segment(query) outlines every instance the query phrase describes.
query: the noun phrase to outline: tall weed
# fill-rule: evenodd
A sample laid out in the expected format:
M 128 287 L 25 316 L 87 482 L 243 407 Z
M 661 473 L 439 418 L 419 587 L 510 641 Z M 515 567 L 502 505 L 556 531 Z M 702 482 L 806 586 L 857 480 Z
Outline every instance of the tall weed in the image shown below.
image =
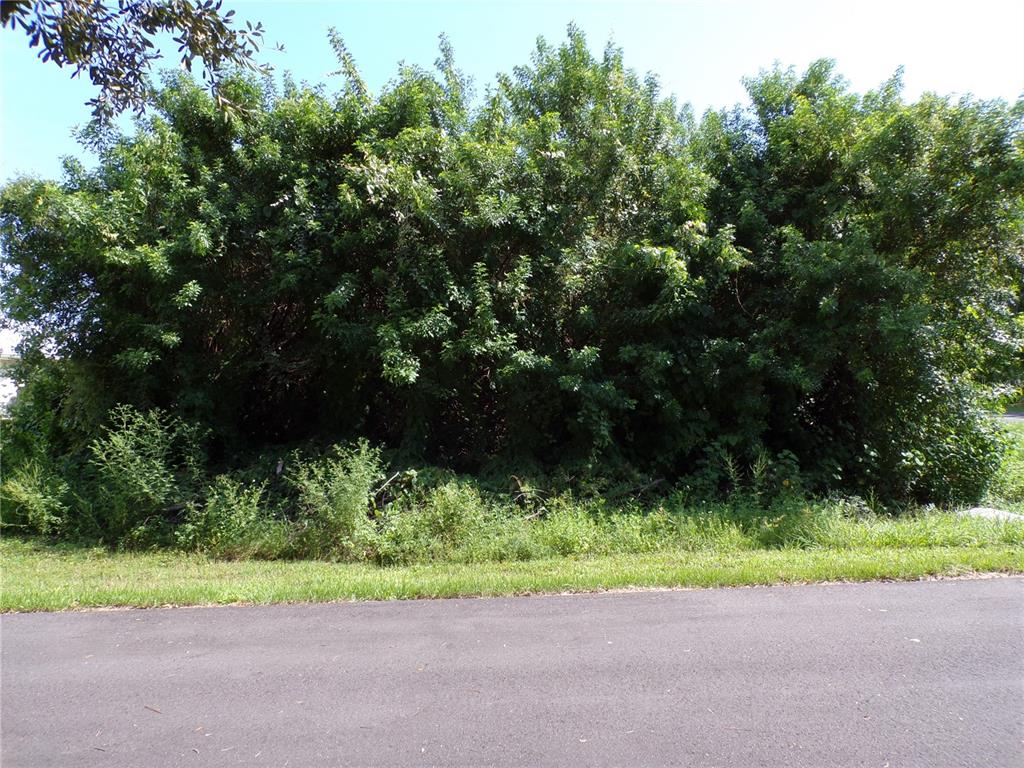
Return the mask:
M 281 556 L 288 548 L 288 532 L 284 521 L 274 518 L 268 513 L 265 503 L 265 484 L 244 484 L 229 476 L 219 475 L 206 490 L 204 503 L 193 502 L 189 504 L 184 521 L 176 530 L 176 541 L 181 548 L 205 553 L 215 557 L 236 559 L 249 558 L 273 558 Z
M 66 523 L 69 511 L 68 500 L 70 488 L 61 476 L 39 460 L 31 459 L 17 467 L 10 476 L 0 486 L 0 523 L 5 527 L 19 528 L 30 533 L 49 535 L 59 533 Z
M 171 511 L 172 506 L 183 506 L 193 498 L 201 479 L 203 466 L 199 430 L 157 409 L 141 412 L 125 405 L 111 410 L 110 424 L 90 446 L 90 465 L 93 472 L 95 517 L 102 537 L 115 542 L 123 541 L 136 528 Z
M 297 537 L 298 553 L 310 557 L 332 557 L 348 560 L 362 560 L 372 556 L 375 549 L 376 530 L 370 516 L 374 490 L 381 478 L 381 464 L 380 451 L 361 440 L 354 448 L 334 447 L 329 455 L 318 459 L 298 460 L 287 478 L 296 495 L 296 521 L 299 527 Z
M 479 543 L 488 531 L 494 531 L 498 526 L 492 511 L 488 509 L 476 487 L 453 479 L 430 489 L 404 497 L 391 505 L 383 515 L 378 546 L 378 558 L 385 563 L 405 563 L 450 558 L 459 550 Z

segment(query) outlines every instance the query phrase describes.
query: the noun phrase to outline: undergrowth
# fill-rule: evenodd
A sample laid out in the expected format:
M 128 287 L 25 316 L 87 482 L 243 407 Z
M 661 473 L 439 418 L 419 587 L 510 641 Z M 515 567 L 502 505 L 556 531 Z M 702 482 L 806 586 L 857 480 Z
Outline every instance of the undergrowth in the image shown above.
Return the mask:
M 464 564 L 664 552 L 740 552 L 758 550 L 861 550 L 1024 545 L 1024 523 L 968 518 L 949 510 L 921 507 L 885 508 L 872 498 L 812 498 L 801 489 L 799 471 L 788 461 L 773 461 L 766 455 L 745 468 L 726 455 L 718 466 L 656 496 L 653 481 L 626 488 L 544 490 L 544 482 L 514 477 L 507 488 L 436 469 L 391 471 L 380 451 L 363 442 L 318 453 L 295 451 L 260 472 L 259 465 L 202 480 L 193 437 L 179 422 L 124 411 L 121 426 L 93 444 L 94 459 L 83 476 L 102 505 L 85 504 L 75 488 L 43 463 L 29 461 L 3 483 L 3 518 L 6 531 L 112 545 L 123 550 L 181 549 L 220 559 L 311 559 L 390 566 L 443 562 Z M 986 502 L 1020 511 L 1024 502 L 1024 427 L 1009 432 L 1012 443 Z

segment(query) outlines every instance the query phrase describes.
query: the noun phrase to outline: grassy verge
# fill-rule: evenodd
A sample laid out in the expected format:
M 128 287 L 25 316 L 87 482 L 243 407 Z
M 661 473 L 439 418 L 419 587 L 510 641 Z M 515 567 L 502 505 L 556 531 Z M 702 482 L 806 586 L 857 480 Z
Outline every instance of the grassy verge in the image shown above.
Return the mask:
M 500 524 L 482 514 L 463 544 L 437 550 L 431 562 L 388 567 L 367 563 L 336 563 L 313 560 L 227 560 L 176 551 L 114 553 L 109 550 L 10 538 L 0 541 L 1 611 L 53 610 L 110 606 L 146 606 L 416 598 L 520 594 L 653 587 L 704 587 L 843 580 L 908 579 L 976 573 L 1024 573 L 1024 524 L 963 517 L 939 510 L 888 518 L 844 502 L 798 503 L 755 513 L 728 505 L 706 506 L 675 513 L 665 512 L 594 517 L 573 506 L 530 523 L 501 518 Z M 1024 425 L 1009 425 L 1014 443 L 985 503 L 1024 513 Z M 455 497 L 450 504 L 454 521 L 462 525 L 473 500 Z
M 52 610 L 108 606 L 145 606 L 445 597 L 601 590 L 632 587 L 701 587 L 846 580 L 904 579 L 983 572 L 1024 573 L 1024 547 L 991 541 L 972 546 L 896 547 L 669 552 L 539 560 L 512 563 L 438 564 L 387 568 L 308 561 L 219 561 L 174 552 L 113 554 L 102 550 L 83 550 L 8 539 L 0 544 L 4 568 L 0 609 L 7 611 Z
M 1024 515 L 1024 422 L 1013 421 L 1002 424 L 1010 435 L 1010 446 L 1003 459 L 1003 464 L 992 485 L 984 503 Z

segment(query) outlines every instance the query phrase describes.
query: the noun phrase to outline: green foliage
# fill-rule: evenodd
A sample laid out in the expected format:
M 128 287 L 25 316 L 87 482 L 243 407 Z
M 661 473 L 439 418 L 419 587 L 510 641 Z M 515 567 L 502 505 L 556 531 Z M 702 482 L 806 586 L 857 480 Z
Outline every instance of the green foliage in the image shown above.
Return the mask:
M 218 558 L 273 558 L 282 556 L 288 549 L 288 532 L 284 522 L 269 517 L 266 506 L 265 487 L 262 483 L 246 485 L 229 476 L 219 474 L 206 490 L 203 502 L 191 502 L 188 506 L 184 521 L 175 531 L 176 542 L 182 549 L 202 552 Z
M 1007 425 L 1008 450 L 1004 454 L 1001 466 L 990 486 L 988 502 L 996 506 L 1010 509 L 1024 515 L 1024 423 L 1016 422 Z
M 366 559 L 373 551 L 375 531 L 370 517 L 375 487 L 381 479 L 380 453 L 363 440 L 352 450 L 336 446 L 329 455 L 315 460 L 297 460 L 295 468 L 288 479 L 295 492 L 296 518 L 299 526 L 298 545 L 300 554 L 313 557 L 329 556 L 352 560 Z
M 569 498 L 561 498 L 552 501 L 551 512 L 536 524 L 535 536 L 543 548 L 556 555 L 563 556 L 599 553 L 607 548 L 604 533 L 593 510 L 584 505 L 576 504 Z
M 127 406 L 120 406 L 111 411 L 111 423 L 90 446 L 90 468 L 95 489 L 93 514 L 101 536 L 115 543 L 141 525 L 158 520 L 175 506 L 183 506 L 192 498 L 201 475 L 203 465 L 197 429 L 157 409 L 141 412 Z
M 899 518 L 871 515 L 850 515 L 841 504 L 833 506 L 818 505 L 806 516 L 795 543 L 803 548 L 830 549 L 911 549 L 921 547 L 980 547 L 992 542 L 1015 546 L 1024 545 L 1024 525 L 969 517 L 917 513 Z
M 1024 105 L 924 97 L 906 104 L 897 79 L 866 95 L 853 94 L 825 61 L 800 74 L 776 68 L 748 81 L 749 106 L 706 115 L 700 124 L 627 66 L 613 45 L 595 57 L 576 28 L 560 46 L 540 42 L 528 65 L 516 68 L 475 104 L 445 41 L 434 73 L 406 66 L 380 94 L 370 95 L 340 37 L 332 36 L 345 82 L 338 92 L 231 76 L 221 85 L 246 116 L 224 120 L 214 101 L 188 77 L 170 76 L 135 134 L 104 143 L 94 172 L 71 164 L 62 183 L 18 178 L 0 192 L 4 316 L 25 330 L 20 396 L 12 411 L 20 461 L 45 457 L 82 498 L 68 514 L 90 520 L 110 541 L 124 537 L 144 520 L 174 524 L 173 507 L 198 499 L 207 472 L 238 471 L 248 456 L 367 441 L 321 459 L 291 460 L 284 481 L 252 471 L 292 529 L 292 551 L 310 556 L 407 562 L 438 556 L 468 559 L 605 551 L 604 515 L 619 513 L 615 488 L 679 488 L 690 506 L 728 496 L 764 513 L 780 496 L 834 492 L 901 502 L 955 503 L 980 498 L 999 464 L 999 440 L 979 406 L 1022 386 L 1024 319 Z M 380 446 L 395 468 L 429 465 L 506 484 L 509 475 L 552 478 L 541 501 L 519 489 L 515 507 L 459 481 L 375 494 L 385 462 L 369 445 Z M 625 516 L 620 536 L 639 552 L 668 524 L 658 516 Z M 209 467 L 187 458 L 185 423 L 207 430 Z M 608 511 L 556 500 L 564 492 L 589 505 L 593 490 L 611 493 Z M 673 521 L 696 537 L 688 518 Z
M 58 534 L 68 520 L 70 488 L 59 473 L 37 460 L 30 460 L 18 466 L 0 485 L 0 523 L 5 528 L 20 529 L 25 532 L 45 535 Z
M 978 499 L 998 460 L 997 439 L 978 406 L 978 396 L 1000 382 L 1020 381 L 1024 328 L 1021 323 L 1022 239 L 1023 104 L 955 102 L 929 95 L 914 105 L 900 100 L 898 78 L 862 97 L 850 93 L 829 62 L 817 62 L 802 76 L 776 69 L 747 82 L 753 109 L 708 115 L 695 142 L 703 165 L 718 182 L 708 199 L 709 231 L 731 228 L 747 263 L 711 297 L 720 336 L 730 339 L 731 369 L 744 377 L 735 415 L 747 425 L 758 425 L 765 443 L 792 451 L 817 486 L 876 491 L 888 497 L 938 501 Z
M 492 511 L 487 508 L 475 486 L 455 481 L 448 481 L 422 492 L 410 495 L 391 505 L 385 512 L 381 524 L 378 551 L 379 561 L 389 564 L 451 559 L 460 548 L 477 544 L 491 533 L 502 533 Z M 456 559 L 475 559 L 472 555 Z
M 743 515 L 738 520 L 733 506 L 722 504 L 678 508 L 674 517 L 674 537 L 680 548 L 686 551 L 705 551 L 726 552 L 750 550 L 756 548 L 756 543 L 748 534 L 742 524 Z
M 252 59 L 259 49 L 263 32 L 262 24 L 248 24 L 240 30 L 231 27 L 234 10 L 221 14 L 220 3 L 183 0 L 107 3 L 97 0 L 84 3 L 73 0 L 4 0 L 0 9 L 0 25 L 25 32 L 33 49 L 41 44 L 39 59 L 72 69 L 72 78 L 85 72 L 101 93 L 88 103 L 94 108 L 94 115 L 106 119 L 127 109 L 142 111 L 151 92 L 147 76 L 153 61 L 162 57 L 153 40 L 161 33 L 170 33 L 181 57 L 181 68 L 191 71 L 193 60 L 202 59 L 204 77 L 214 89 L 224 68 L 234 64 L 265 73 L 270 69 L 255 64 Z

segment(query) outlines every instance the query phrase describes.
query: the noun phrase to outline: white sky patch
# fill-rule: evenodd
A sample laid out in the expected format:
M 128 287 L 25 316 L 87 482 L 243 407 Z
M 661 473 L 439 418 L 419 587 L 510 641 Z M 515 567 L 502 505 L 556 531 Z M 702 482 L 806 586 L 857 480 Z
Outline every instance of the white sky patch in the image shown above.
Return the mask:
M 6 370 L 0 367 L 0 413 L 5 412 L 17 391 L 14 381 L 5 375 Z M 0 329 L 0 357 L 7 357 L 15 355 L 15 348 L 21 337 L 15 331 L 7 329 Z
M 8 329 L 0 329 L 0 356 L 10 356 L 15 354 L 15 348 L 20 339 L 20 335 L 15 331 Z

